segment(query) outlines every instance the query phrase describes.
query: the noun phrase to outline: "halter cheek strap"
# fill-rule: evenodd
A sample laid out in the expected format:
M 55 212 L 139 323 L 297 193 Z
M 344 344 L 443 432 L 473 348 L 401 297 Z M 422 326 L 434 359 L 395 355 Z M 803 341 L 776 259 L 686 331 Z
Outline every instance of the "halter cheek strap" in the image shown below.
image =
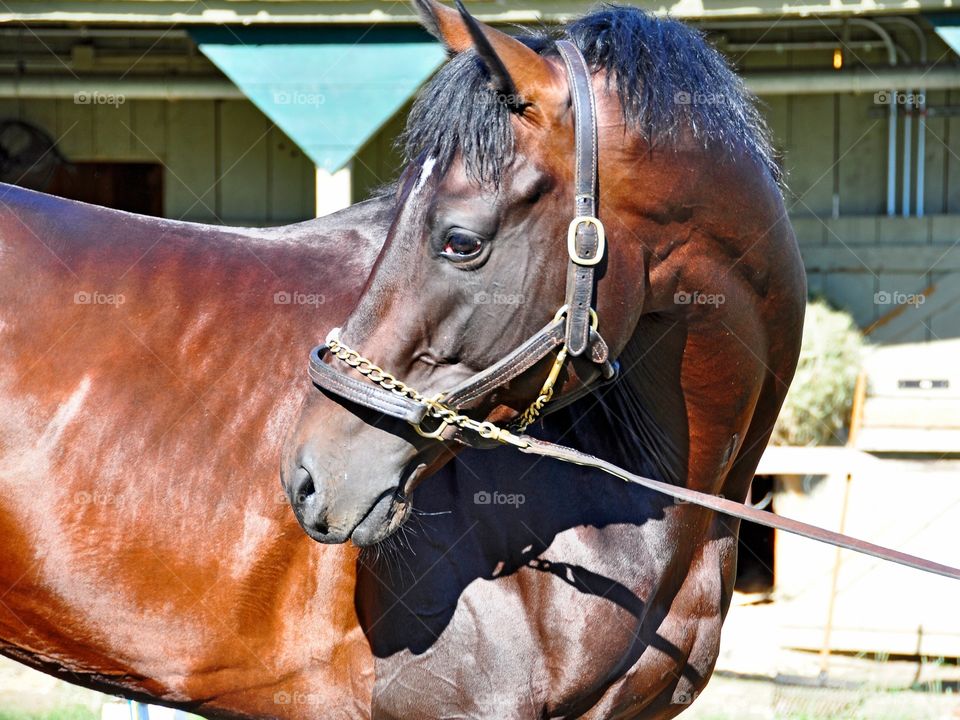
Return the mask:
M 568 229 L 567 248 L 569 259 L 566 293 L 567 319 L 565 342 L 568 353 L 573 357 L 581 356 L 590 345 L 590 316 L 594 291 L 595 267 L 603 258 L 605 250 L 605 235 L 603 226 L 596 217 L 596 204 L 598 155 L 598 141 L 595 102 L 590 73 L 582 54 L 569 40 L 559 40 L 556 46 L 565 64 L 572 98 L 575 129 L 575 193 L 574 218 Z
M 605 253 L 604 227 L 596 216 L 598 148 L 596 116 L 591 76 L 585 60 L 576 45 L 563 39 L 555 44 L 565 65 L 572 99 L 575 142 L 574 164 L 575 186 L 573 216 L 565 240 L 568 258 L 565 304 L 547 325 L 498 362 L 447 391 L 428 398 L 343 343 L 335 329 L 324 344 L 312 350 L 308 372 L 315 383 L 334 394 L 384 414 L 411 423 L 422 435 L 477 444 L 464 430 L 474 430 L 481 440 L 510 441 L 511 431 L 471 419 L 460 412 L 532 369 L 551 353 L 557 353 L 552 368 L 537 397 L 514 423 L 513 430 L 523 431 L 543 414 L 597 388 L 595 383 L 584 383 L 577 391 L 554 402 L 554 386 L 568 358 L 588 358 L 598 370 L 590 380 L 610 381 L 616 376 L 617 366 L 609 361 L 609 348 L 597 331 L 598 319 L 593 306 L 595 269 Z M 337 360 L 350 366 L 370 382 L 343 373 L 323 360 L 329 351 Z M 422 423 L 429 416 L 439 423 L 437 429 L 425 430 Z M 452 435 L 446 432 L 451 426 L 457 430 Z

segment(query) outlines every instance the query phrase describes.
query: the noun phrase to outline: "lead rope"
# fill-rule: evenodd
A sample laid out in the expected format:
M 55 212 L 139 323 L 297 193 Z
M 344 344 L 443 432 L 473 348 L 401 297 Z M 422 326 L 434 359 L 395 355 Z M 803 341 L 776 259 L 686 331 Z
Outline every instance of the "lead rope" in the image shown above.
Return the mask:
M 680 502 L 694 504 L 738 519 L 745 520 L 926 572 L 960 580 L 960 569 L 931 561 L 756 508 L 721 497 L 637 475 L 604 460 L 568 447 L 518 434 L 488 421 L 477 421 L 443 404 L 443 392 L 428 398 L 340 341 L 337 328 L 327 337 L 326 344 L 335 357 L 384 389 L 424 404 L 427 408 L 427 416 L 440 421 L 438 427 L 431 431 L 423 429 L 420 423 L 412 424 L 417 433 L 424 437 L 443 441 L 442 433 L 450 426 L 475 432 L 482 438 L 515 447 L 525 453 L 600 470 L 629 483 L 638 485 L 673 498 Z M 520 434 L 538 418 L 553 396 L 554 386 L 567 356 L 566 347 L 562 346 L 538 397 L 518 419 L 513 428 Z

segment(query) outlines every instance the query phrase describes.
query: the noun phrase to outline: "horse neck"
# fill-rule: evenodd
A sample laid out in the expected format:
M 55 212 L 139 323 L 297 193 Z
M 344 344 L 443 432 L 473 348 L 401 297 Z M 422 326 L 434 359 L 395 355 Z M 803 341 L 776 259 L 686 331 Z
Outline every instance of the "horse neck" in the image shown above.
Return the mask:
M 680 384 L 680 371 L 687 328 L 683 324 L 652 316 L 643 316 L 620 357 L 620 377 L 613 385 L 601 388 L 553 416 L 548 416 L 543 424 L 547 433 L 584 451 L 602 458 L 638 474 L 682 485 L 686 475 L 688 441 L 684 400 Z

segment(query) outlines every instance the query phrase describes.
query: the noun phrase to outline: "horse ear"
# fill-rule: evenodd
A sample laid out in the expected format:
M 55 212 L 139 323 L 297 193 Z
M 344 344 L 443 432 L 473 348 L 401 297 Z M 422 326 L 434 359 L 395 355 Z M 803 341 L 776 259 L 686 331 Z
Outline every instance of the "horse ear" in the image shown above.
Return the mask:
M 454 54 L 473 48 L 488 68 L 494 88 L 513 110 L 520 110 L 543 99 L 547 91 L 558 86 L 561 80 L 553 66 L 540 55 L 516 39 L 494 28 L 479 22 L 467 11 L 461 0 L 456 0 L 457 10 L 447 7 L 436 0 L 412 0 L 426 29 L 443 42 L 450 53 Z
M 422 24 L 428 32 L 442 42 L 451 55 L 456 54 L 472 47 L 472 40 L 459 12 L 443 5 L 435 0 L 413 0 L 413 5 L 419 16 Z

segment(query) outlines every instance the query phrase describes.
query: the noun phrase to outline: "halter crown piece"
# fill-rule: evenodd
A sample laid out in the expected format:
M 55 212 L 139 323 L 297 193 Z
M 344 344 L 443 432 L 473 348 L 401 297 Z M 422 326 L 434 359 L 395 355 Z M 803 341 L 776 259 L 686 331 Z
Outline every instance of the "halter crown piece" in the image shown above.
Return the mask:
M 568 358 L 586 355 L 599 369 L 598 375 L 604 383 L 615 378 L 618 364 L 609 362 L 609 349 L 597 331 L 598 319 L 593 303 L 595 267 L 603 260 L 606 244 L 604 228 L 596 214 L 597 164 L 597 133 L 595 104 L 588 66 L 580 51 L 572 42 L 563 39 L 555 44 L 564 62 L 573 103 L 575 134 L 575 207 L 566 240 L 569 259 L 565 303 L 546 326 L 498 362 L 447 391 L 427 397 L 342 342 L 339 327 L 330 332 L 325 342 L 311 352 L 309 373 L 314 382 L 330 392 L 384 414 L 410 423 L 421 436 L 443 440 L 450 439 L 480 447 L 503 442 L 526 448 L 530 440 L 519 435 L 544 413 L 562 406 L 593 389 L 589 384 L 553 403 L 556 382 Z M 554 350 L 556 355 L 550 371 L 539 392 L 527 409 L 507 428 L 468 417 L 458 411 L 526 372 Z M 342 373 L 323 360 L 326 352 L 367 379 L 369 383 Z M 429 429 L 423 425 L 428 418 L 437 422 Z

